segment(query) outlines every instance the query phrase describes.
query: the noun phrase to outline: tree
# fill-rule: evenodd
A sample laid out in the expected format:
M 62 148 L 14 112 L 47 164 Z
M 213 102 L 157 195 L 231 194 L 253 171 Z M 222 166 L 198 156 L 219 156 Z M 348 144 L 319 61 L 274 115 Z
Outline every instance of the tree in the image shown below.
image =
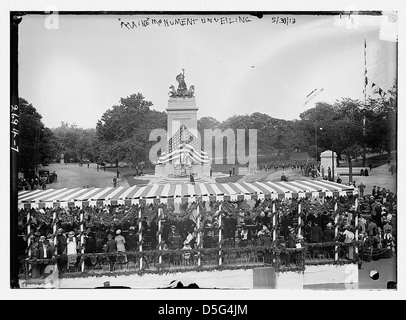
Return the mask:
M 369 97 L 364 111 L 365 116 L 366 144 L 371 152 L 378 152 L 380 153 L 387 152 L 390 159 L 390 152 L 397 149 L 397 84 L 395 80 L 393 85 L 385 95 L 380 95 L 376 98 Z
M 88 129 L 78 128 L 76 124 L 72 124 L 61 122 L 61 125 L 53 130 L 58 142 L 58 148 L 57 157 L 60 158 L 61 154 L 64 154 L 65 159 L 73 159 L 74 163 L 84 159 L 88 159 L 93 161 L 94 155 L 94 149 L 95 145 L 96 133 L 95 129 L 91 128 Z
M 19 146 L 18 167 L 20 172 L 23 172 L 26 177 L 34 174 L 37 170 L 39 165 L 45 166 L 55 157 L 56 151 L 56 139 L 51 130 L 45 127 L 41 120 L 42 116 L 37 111 L 33 105 L 23 98 L 19 98 L 19 107 L 20 111 L 19 120 Z
M 114 106 L 103 114 L 96 127 L 96 138 L 95 151 L 98 162 L 107 161 L 114 164 L 120 161 L 125 161 L 133 164 L 144 161 L 148 161 L 149 150 L 155 142 L 149 140 L 149 135 L 152 129 L 166 129 L 166 113 L 150 109 L 152 102 L 146 101 L 144 97 L 140 92 L 120 99 L 120 104 Z
M 344 98 L 339 101 L 338 100 L 332 105 L 325 103 L 317 103 L 315 108 L 310 109 L 301 114 L 302 121 L 305 121 L 305 126 L 310 134 L 314 133 L 314 130 L 318 130 L 318 147 L 325 149 L 330 149 L 336 152 L 338 160 L 345 157 L 349 164 L 349 178 L 352 182 L 352 160 L 361 155 L 363 151 L 362 145 L 364 140 L 362 122 L 363 117 L 362 110 L 362 104 L 359 100 L 355 100 L 348 98 Z

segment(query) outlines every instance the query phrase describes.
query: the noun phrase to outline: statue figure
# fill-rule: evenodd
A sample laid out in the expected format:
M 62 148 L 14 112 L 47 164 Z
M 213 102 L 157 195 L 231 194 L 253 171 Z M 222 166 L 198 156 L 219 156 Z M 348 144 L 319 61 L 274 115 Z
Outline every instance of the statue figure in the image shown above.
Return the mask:
M 184 69 L 183 70 L 182 68 L 183 72 L 177 75 L 176 79 L 178 83 L 178 87 L 179 88 L 175 89 L 175 86 L 172 85 L 168 88 L 171 90 L 167 93 L 173 98 L 180 97 L 184 98 L 186 97 L 190 98 L 194 97 L 194 89 L 195 91 L 194 85 L 191 85 L 188 90 L 185 80 Z
M 184 69 L 182 69 L 183 71 L 183 73 L 178 74 L 176 78 L 177 82 L 179 83 L 177 91 L 179 95 L 183 97 L 187 91 L 187 86 L 185 82 Z
M 172 85 L 169 87 L 170 91 L 168 94 L 172 97 L 176 97 L 177 96 L 177 92 L 174 86 Z
M 194 97 L 194 85 L 191 85 L 189 88 L 189 89 L 186 94 L 186 96 L 190 98 Z

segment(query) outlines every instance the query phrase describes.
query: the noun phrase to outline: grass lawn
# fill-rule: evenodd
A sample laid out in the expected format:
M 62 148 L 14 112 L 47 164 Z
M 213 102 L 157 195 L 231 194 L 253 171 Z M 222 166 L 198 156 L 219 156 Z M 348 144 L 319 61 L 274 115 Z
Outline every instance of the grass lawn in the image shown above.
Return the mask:
M 371 157 L 366 158 L 365 165 L 365 167 L 369 166 L 369 164 L 372 164 L 372 168 L 375 168 L 384 164 L 387 164 L 388 158 L 388 154 L 381 154 L 383 155 L 378 155 Z M 352 161 L 352 166 L 356 168 L 363 168 L 363 161 L 361 157 L 360 159 L 356 159 Z M 396 153 L 392 153 L 391 156 L 391 160 L 392 162 L 396 161 Z M 348 167 L 348 161 L 346 162 L 340 163 L 340 167 Z

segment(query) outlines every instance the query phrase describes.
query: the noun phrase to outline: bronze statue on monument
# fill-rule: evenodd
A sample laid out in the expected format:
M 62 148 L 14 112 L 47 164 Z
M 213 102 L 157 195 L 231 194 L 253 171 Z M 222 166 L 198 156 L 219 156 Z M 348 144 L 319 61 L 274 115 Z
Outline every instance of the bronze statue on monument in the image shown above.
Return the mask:
M 176 81 L 178 82 L 178 86 L 177 90 L 172 84 L 169 88 L 170 89 L 169 94 L 172 98 L 182 97 L 183 98 L 187 97 L 188 98 L 193 98 L 194 96 L 194 85 L 191 85 L 188 90 L 185 80 L 184 69 L 181 70 L 184 71 L 176 76 Z

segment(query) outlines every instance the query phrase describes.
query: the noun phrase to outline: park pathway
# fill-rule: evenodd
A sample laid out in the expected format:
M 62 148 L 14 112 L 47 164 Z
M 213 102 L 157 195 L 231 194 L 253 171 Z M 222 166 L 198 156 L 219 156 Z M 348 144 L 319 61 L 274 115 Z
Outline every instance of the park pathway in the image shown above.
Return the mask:
M 89 164 L 89 169 L 86 163 L 81 168 L 77 163 L 73 164 L 72 163 L 64 164 L 57 163 L 51 164 L 46 168 L 51 171 L 49 172 L 55 171 L 58 177 L 57 182 L 53 183 L 47 184 L 47 189 L 53 188 L 54 189 L 85 187 L 96 187 L 101 188 L 113 186 L 113 179 L 117 174 L 113 172 L 105 171 L 102 169 L 97 170 L 97 165 L 94 163 Z M 128 182 L 120 176 L 117 180 L 117 187 L 120 186 L 129 187 Z

